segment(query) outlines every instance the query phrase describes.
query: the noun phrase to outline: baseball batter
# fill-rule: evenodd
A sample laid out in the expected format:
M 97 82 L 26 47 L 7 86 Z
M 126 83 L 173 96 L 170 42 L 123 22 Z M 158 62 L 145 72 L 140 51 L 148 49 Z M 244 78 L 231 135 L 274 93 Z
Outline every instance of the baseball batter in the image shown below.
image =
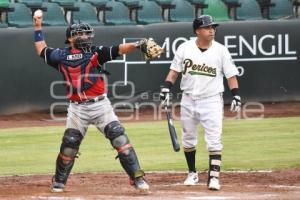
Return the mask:
M 42 28 L 42 16 L 39 14 L 34 15 L 34 37 L 37 54 L 44 59 L 46 63 L 61 73 L 65 79 L 68 96 L 70 102 L 66 126 L 59 153 L 57 157 L 55 174 L 52 181 L 51 190 L 54 192 L 63 192 L 65 186 L 69 175 L 71 171 L 78 153 L 80 145 L 86 133 L 89 124 L 94 124 L 110 141 L 112 146 L 117 150 L 119 159 L 122 166 L 130 178 L 130 183 L 140 190 L 148 190 L 149 186 L 144 179 L 144 173 L 140 167 L 136 153 L 127 136 L 123 127 L 114 112 L 110 102 L 106 96 L 105 85 L 102 75 L 101 66 L 106 62 L 115 59 L 120 55 L 129 53 L 134 51 L 142 43 L 127 43 L 109 47 L 97 46 L 92 46 L 92 39 L 94 36 L 94 30 L 89 24 L 83 23 L 74 24 L 67 28 L 66 33 L 66 43 L 70 46 L 62 49 L 48 47 L 44 39 Z
M 238 93 L 238 82 L 236 77 L 238 70 L 234 64 L 227 48 L 214 40 L 215 35 L 218 24 L 214 22 L 211 16 L 207 15 L 203 15 L 193 21 L 193 30 L 197 37 L 182 44 L 178 47 L 170 67 L 170 70 L 162 87 L 160 95 L 162 100 L 169 98 L 169 93 L 179 74 L 182 73 L 182 78 L 180 86 L 183 91 L 181 102 L 182 143 L 189 171 L 188 175 L 184 183 L 186 185 L 195 185 L 198 181 L 198 176 L 195 165 L 196 146 L 198 141 L 197 125 L 200 123 L 204 128 L 205 134 L 205 139 L 209 155 L 208 189 L 219 190 L 220 186 L 219 178 L 220 174 L 221 156 L 223 146 L 221 142 L 223 111 L 223 104 L 222 93 L 224 92 L 223 77 L 225 76 L 233 96 L 231 107 L 231 111 L 239 111 L 241 104 L 241 99 Z

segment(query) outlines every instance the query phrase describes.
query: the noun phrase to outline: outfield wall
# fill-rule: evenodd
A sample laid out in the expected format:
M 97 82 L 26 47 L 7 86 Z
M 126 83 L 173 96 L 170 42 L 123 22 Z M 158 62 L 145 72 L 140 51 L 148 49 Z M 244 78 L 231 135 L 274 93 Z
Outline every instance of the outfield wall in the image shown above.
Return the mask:
M 265 102 L 282 101 L 300 101 L 300 82 L 299 78 L 300 72 L 299 60 L 300 44 L 300 20 L 278 21 L 273 21 L 251 21 L 225 22 L 218 28 L 216 40 L 228 47 L 240 72 L 239 80 L 241 89 L 241 95 L 244 102 L 251 101 Z M 157 95 L 159 87 L 166 75 L 175 51 L 179 44 L 194 36 L 191 23 L 166 23 L 143 26 L 108 26 L 95 28 L 96 33 L 95 44 L 108 45 L 134 41 L 142 37 L 152 37 L 165 48 L 166 54 L 159 59 L 149 63 L 144 62 L 141 55 L 138 51 L 130 55 L 122 57 L 116 61 L 106 64 L 106 69 L 111 72 L 108 82 L 109 95 L 112 101 L 117 102 L 125 101 L 130 102 L 159 102 Z M 61 80 L 62 76 L 43 62 L 35 53 L 32 28 L 18 29 L 0 29 L 1 58 L 0 81 L 3 91 L 0 97 L 0 114 L 7 114 L 25 112 L 32 110 L 48 110 L 53 103 L 64 103 L 68 102 L 63 96 L 65 92 L 62 84 L 57 82 Z M 56 47 L 64 47 L 65 33 L 65 27 L 46 27 L 44 31 L 46 40 L 49 46 Z M 174 95 L 175 102 L 180 98 L 180 90 L 175 86 Z M 229 102 L 230 98 L 229 93 L 225 92 L 225 102 Z M 179 80 L 176 85 L 179 86 Z

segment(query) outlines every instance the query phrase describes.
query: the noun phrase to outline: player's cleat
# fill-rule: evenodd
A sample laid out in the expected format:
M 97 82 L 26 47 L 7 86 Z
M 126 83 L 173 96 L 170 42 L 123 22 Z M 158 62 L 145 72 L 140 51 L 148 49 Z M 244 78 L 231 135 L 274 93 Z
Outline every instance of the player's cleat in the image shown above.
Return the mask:
M 139 177 L 135 178 L 136 179 L 130 181 L 131 186 L 132 185 L 137 189 L 143 191 L 147 191 L 149 190 L 149 186 L 147 182 L 145 181 L 143 177 Z
M 63 183 L 53 182 L 51 186 L 51 191 L 55 193 L 59 193 L 64 191 L 64 189 L 65 185 Z
M 196 172 L 189 172 L 187 177 L 184 182 L 184 185 L 191 186 L 191 185 L 195 185 L 197 184 L 199 180 L 198 177 L 198 173 Z
M 208 189 L 213 190 L 220 190 L 221 186 L 220 185 L 219 179 L 215 177 L 212 177 L 209 182 Z

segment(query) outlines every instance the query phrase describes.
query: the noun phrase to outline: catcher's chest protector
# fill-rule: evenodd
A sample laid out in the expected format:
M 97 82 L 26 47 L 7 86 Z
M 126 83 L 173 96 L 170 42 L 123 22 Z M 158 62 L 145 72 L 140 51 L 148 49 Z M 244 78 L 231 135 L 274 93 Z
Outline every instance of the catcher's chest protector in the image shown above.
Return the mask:
M 65 48 L 65 53 L 59 66 L 59 70 L 61 71 L 64 76 L 65 81 L 67 82 L 67 87 L 69 91 L 71 86 L 73 93 L 83 92 L 95 84 L 99 78 L 101 78 L 99 67 L 98 58 L 98 53 L 86 53 L 79 51 L 71 51 Z

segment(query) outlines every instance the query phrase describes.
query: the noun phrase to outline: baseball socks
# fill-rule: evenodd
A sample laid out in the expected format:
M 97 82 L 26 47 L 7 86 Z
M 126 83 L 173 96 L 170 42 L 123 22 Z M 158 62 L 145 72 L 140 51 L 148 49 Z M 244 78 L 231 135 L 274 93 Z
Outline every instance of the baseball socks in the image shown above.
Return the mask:
M 191 149 L 184 148 L 184 152 L 188 167 L 189 168 L 189 172 L 187 177 L 184 182 L 184 185 L 195 185 L 197 184 L 199 180 L 198 178 L 198 174 L 195 167 L 195 161 L 196 149 L 194 148 L 189 148 Z
M 220 173 L 221 158 L 221 154 L 210 154 L 209 157 L 209 164 L 208 181 L 208 188 L 211 190 L 220 190 L 220 188 L 221 188 L 219 179 Z

